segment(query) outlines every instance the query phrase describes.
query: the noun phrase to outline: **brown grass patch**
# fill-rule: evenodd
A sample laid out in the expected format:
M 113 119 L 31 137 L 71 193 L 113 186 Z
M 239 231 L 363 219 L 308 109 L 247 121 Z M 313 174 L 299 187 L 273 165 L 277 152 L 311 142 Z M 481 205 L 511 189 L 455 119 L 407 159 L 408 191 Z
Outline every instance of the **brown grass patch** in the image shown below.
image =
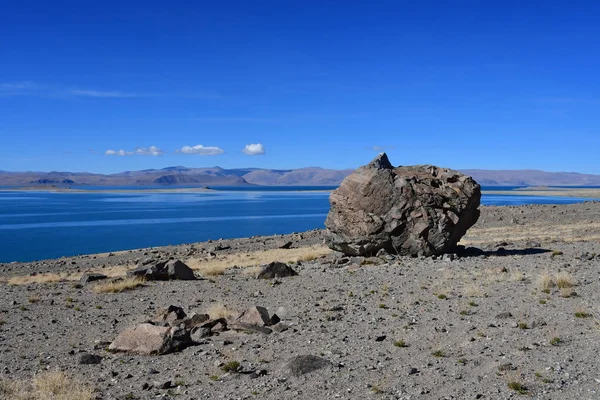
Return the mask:
M 208 314 L 209 315 L 211 319 L 226 318 L 232 317 L 237 315 L 237 313 L 229 309 L 221 303 L 215 303 L 206 310 L 206 314 Z
M 145 280 L 138 278 L 128 278 L 124 279 L 105 282 L 103 282 L 95 285 L 93 289 L 95 293 L 119 293 L 127 290 L 131 290 L 139 287 L 144 286 Z
M 479 286 L 472 284 L 467 286 L 464 290 L 464 294 L 468 297 L 485 297 L 486 293 Z
M 33 275 L 15 276 L 1 280 L 10 285 L 46 284 L 61 282 L 71 282 L 78 281 L 82 275 L 81 273 L 72 273 L 65 272 L 61 273 L 46 273 Z M 114 266 L 116 267 L 100 268 L 87 271 L 88 272 L 97 273 L 101 273 L 110 277 L 120 277 L 125 276 L 126 271 L 134 268 L 134 266 Z
M 566 289 L 574 287 L 575 285 L 574 281 L 571 275 L 567 272 L 560 272 L 556 274 L 556 284 L 558 288 L 562 289 Z
M 540 291 L 544 292 L 545 293 L 549 293 L 554 285 L 555 287 L 555 282 L 553 278 L 548 272 L 543 272 L 538 278 L 537 285 Z
M 19 400 L 91 400 L 93 392 L 91 388 L 74 378 L 68 376 L 61 372 L 45 372 L 34 377 L 32 381 L 12 380 L 0 379 L 0 398 Z
M 216 276 L 221 275 L 228 269 L 234 266 L 243 267 L 252 267 L 276 261 L 284 261 L 290 263 L 312 261 L 330 253 L 330 248 L 318 245 L 305 247 L 288 249 L 272 249 L 253 252 L 219 255 L 213 259 L 191 258 L 183 261 L 192 269 L 198 271 L 205 276 Z M 0 281 L 12 285 L 43 284 L 49 283 L 78 281 L 81 277 L 82 273 L 65 273 L 55 273 L 39 274 L 32 276 L 14 276 Z M 126 271 L 136 267 L 129 265 L 92 269 L 85 272 L 101 273 L 110 277 L 125 277 Z
M 545 224 L 532 222 L 525 225 L 520 225 L 484 228 L 470 228 L 465 236 L 461 239 L 460 244 L 465 245 L 473 245 L 491 243 L 502 241 L 508 241 L 513 242 L 531 240 L 544 241 L 559 240 L 564 242 L 589 241 L 600 239 L 600 235 L 596 234 L 590 234 L 590 230 L 595 231 L 600 230 L 600 223 L 586 223 L 578 222 L 566 224 Z
M 15 276 L 8 278 L 7 283 L 10 285 L 26 285 L 36 283 L 41 284 L 61 282 L 77 280 L 78 278 L 72 274 L 66 273 L 48 273 L 46 274 L 39 274 L 31 276 L 30 275 L 22 276 Z
M 235 266 L 244 268 L 257 266 L 270 263 L 276 261 L 284 261 L 290 263 L 301 261 L 306 262 L 314 260 L 330 253 L 332 251 L 325 246 L 311 246 L 309 247 L 286 249 L 275 249 L 243 253 L 229 254 L 210 259 L 191 258 L 184 261 L 189 267 L 200 272 L 203 276 L 215 276 L 222 275 L 226 270 Z
M 514 271 L 510 273 L 509 279 L 514 282 L 518 282 L 523 281 L 526 279 L 526 275 L 523 272 L 519 271 Z

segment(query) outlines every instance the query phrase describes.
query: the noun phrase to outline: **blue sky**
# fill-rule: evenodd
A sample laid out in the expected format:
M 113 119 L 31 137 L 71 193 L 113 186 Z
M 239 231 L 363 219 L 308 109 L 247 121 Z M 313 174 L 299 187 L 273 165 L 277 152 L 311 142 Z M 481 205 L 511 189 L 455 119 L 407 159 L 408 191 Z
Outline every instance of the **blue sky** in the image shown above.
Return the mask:
M 109 172 L 181 165 L 192 166 L 291 168 L 315 166 L 330 168 L 353 168 L 366 163 L 383 148 L 396 165 L 430 163 L 453 168 L 522 169 L 600 173 L 600 23 L 600 3 L 591 1 L 434 1 L 173 1 L 116 2 L 4 1 L 0 5 L 0 170 L 59 170 Z

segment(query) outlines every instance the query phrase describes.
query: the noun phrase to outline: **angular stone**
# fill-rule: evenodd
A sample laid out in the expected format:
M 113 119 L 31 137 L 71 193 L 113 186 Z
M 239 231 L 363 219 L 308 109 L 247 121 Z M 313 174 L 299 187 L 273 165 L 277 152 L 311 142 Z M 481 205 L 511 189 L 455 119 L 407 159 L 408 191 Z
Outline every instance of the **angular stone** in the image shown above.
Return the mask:
M 156 315 L 155 322 L 162 323 L 166 323 L 171 326 L 176 321 L 182 320 L 186 318 L 186 314 L 182 308 L 177 306 L 172 305 L 167 308 L 159 310 Z
M 253 306 L 244 311 L 241 316 L 237 320 L 237 322 L 253 325 L 261 326 L 270 325 L 270 319 L 268 311 L 266 308 L 259 306 Z
M 262 269 L 257 276 L 258 279 L 268 279 L 289 277 L 298 275 L 297 272 L 290 267 L 286 264 L 281 262 L 271 262 Z
M 375 256 L 382 248 L 390 254 L 431 256 L 451 252 L 465 233 L 478 220 L 481 188 L 472 178 L 455 171 L 430 165 L 409 166 L 394 168 L 389 161 L 386 154 L 382 153 L 369 164 L 358 169 L 346 178 L 330 197 L 331 208 L 326 220 L 326 242 L 330 248 L 350 256 Z
M 187 266 L 186 264 L 179 260 L 170 260 L 159 262 L 153 265 L 146 265 L 138 266 L 136 269 L 127 271 L 127 277 L 139 277 L 148 280 L 194 280 L 196 279 L 192 269 Z
M 165 354 L 183 349 L 192 343 L 189 331 L 172 327 L 166 327 L 156 326 L 148 323 L 144 323 L 126 330 L 119 335 L 110 345 L 108 350 L 126 352 L 144 355 L 161 354 Z
M 92 282 L 100 280 L 103 280 L 108 278 L 106 275 L 97 273 L 84 273 L 80 279 L 79 284 L 83 285 Z
M 192 269 L 180 260 L 169 260 L 166 265 L 167 272 L 169 279 L 186 280 L 195 280 L 196 278 Z

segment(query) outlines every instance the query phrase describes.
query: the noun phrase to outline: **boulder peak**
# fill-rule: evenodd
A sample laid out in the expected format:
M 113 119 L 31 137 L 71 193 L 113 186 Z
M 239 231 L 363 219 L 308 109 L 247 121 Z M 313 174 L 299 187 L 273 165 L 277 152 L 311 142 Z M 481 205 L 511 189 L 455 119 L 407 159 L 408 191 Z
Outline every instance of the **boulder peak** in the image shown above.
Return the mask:
M 394 168 L 392 164 L 390 162 L 386 153 L 382 152 L 376 157 L 366 166 L 367 168 L 384 169 L 392 169 Z

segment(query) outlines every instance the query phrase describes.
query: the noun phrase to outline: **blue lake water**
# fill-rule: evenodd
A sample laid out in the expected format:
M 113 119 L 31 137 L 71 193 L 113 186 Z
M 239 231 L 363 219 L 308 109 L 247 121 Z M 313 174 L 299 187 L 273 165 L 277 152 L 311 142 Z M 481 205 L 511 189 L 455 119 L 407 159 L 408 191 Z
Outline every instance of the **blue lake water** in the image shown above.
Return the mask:
M 109 193 L 88 193 L 0 192 L 0 262 L 27 261 L 84 254 L 197 242 L 212 239 L 291 233 L 324 227 L 324 222 L 329 209 L 328 192 L 311 191 L 253 190 L 220 191 L 199 193 L 139 193 L 131 194 Z M 564 204 L 585 201 L 586 199 L 555 197 L 484 195 L 481 202 L 486 205 L 553 204 Z

